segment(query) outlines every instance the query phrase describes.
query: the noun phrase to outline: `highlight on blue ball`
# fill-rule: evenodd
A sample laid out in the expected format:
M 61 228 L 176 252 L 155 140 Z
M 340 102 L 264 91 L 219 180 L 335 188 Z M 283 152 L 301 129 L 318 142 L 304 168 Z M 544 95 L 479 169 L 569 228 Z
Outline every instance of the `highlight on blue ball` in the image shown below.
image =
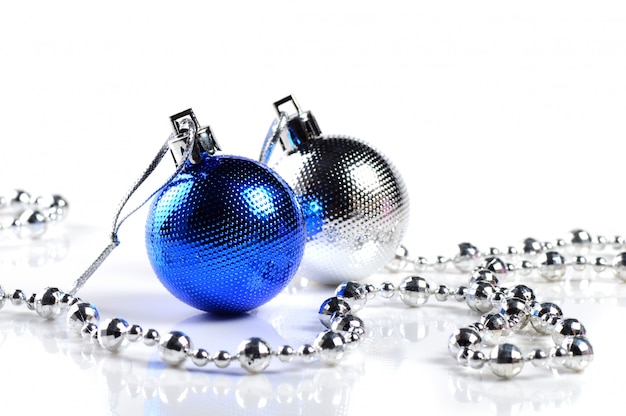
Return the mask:
M 288 185 L 267 166 L 243 157 L 218 155 L 212 156 L 205 155 L 199 164 L 187 163 L 181 172 L 156 195 L 150 207 L 146 224 L 146 248 L 152 267 L 162 284 L 177 298 L 195 308 L 212 313 L 229 314 L 246 312 L 265 304 L 283 290 L 296 273 L 303 255 L 306 237 L 303 215 L 296 198 Z

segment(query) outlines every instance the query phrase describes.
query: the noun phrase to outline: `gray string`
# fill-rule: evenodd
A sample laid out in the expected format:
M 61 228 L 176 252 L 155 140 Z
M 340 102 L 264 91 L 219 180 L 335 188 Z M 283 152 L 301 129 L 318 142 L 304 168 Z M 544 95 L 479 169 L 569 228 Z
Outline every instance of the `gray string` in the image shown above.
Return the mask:
M 100 254 L 74 283 L 73 287 L 69 293 L 72 297 L 79 291 L 115 248 L 119 245 L 118 232 L 123 222 L 127 219 L 142 207 L 175 178 L 184 167 L 186 163 L 181 163 L 167 181 L 156 190 L 139 205 L 119 220 L 124 208 L 132 196 L 148 177 L 152 174 L 169 150 L 169 146 L 170 136 L 141 176 L 137 179 L 121 200 L 116 211 L 113 219 L 112 230 L 110 234 L 110 242 Z M 190 143 L 183 156 L 183 160 L 187 160 L 194 146 L 195 138 L 195 134 L 190 134 Z

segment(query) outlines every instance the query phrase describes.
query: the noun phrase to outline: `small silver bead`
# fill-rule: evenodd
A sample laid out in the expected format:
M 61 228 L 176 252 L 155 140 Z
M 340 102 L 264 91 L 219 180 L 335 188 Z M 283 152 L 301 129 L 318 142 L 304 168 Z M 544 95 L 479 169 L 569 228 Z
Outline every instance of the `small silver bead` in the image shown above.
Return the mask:
M 612 262 L 613 271 L 616 277 L 623 281 L 626 281 L 626 252 L 622 252 L 615 256 Z
M 594 355 L 593 348 L 587 339 L 582 336 L 576 336 L 567 339 L 562 346 L 568 351 L 568 359 L 564 362 L 565 367 L 574 371 L 582 371 L 593 361 Z
M 209 353 L 204 349 L 197 349 L 190 354 L 191 359 L 194 365 L 201 367 L 206 366 L 211 359 Z
M 316 354 L 316 350 L 312 345 L 308 344 L 303 344 L 305 345 L 300 346 L 297 351 L 297 355 L 301 358 L 303 362 L 308 363 L 312 362 L 315 358 Z
M 10 299 L 11 303 L 15 306 L 19 306 L 23 304 L 26 300 L 26 296 L 22 290 L 17 289 L 10 295 Z M 4 301 L 3 299 L 0 299 L 0 308 L 1 308 Z M 4 292 L 4 291 L 0 286 L 0 291 Z
M 271 352 L 270 348 L 266 342 L 260 338 L 254 337 L 242 342 L 238 348 L 238 357 L 241 367 L 251 373 L 258 373 L 263 371 L 269 366 L 271 359 Z
M 558 281 L 565 275 L 566 271 L 566 262 L 564 257 L 560 253 L 553 251 L 549 251 L 543 254 L 543 258 L 539 266 L 539 272 L 541 276 L 545 279 L 549 281 Z
M 555 346 L 550 349 L 549 356 L 549 361 L 551 366 L 564 366 L 568 359 L 569 353 L 565 347 L 561 346 Z
M 463 286 L 460 286 L 454 290 L 454 297 L 456 301 L 461 302 L 465 301 L 467 296 L 467 291 L 468 291 L 467 287 Z
M 574 270 L 575 270 L 580 272 L 585 270 L 587 263 L 587 259 L 583 256 L 579 255 L 574 257 L 574 262 L 573 266 Z
M 153 346 L 159 343 L 160 339 L 160 335 L 157 330 L 153 329 L 149 329 L 144 332 L 142 338 L 144 345 L 149 346 Z
M 518 255 L 519 253 L 516 247 L 512 246 L 508 246 L 507 249 L 507 254 L 510 255 Z
M 592 242 L 592 238 L 589 233 L 584 230 L 580 229 L 575 229 L 570 232 L 570 241 L 571 245 L 578 249 L 590 249 Z
M 33 293 L 30 297 L 28 297 L 26 301 L 26 305 L 29 310 L 35 310 L 35 303 L 36 297 L 37 295 Z
M 227 368 L 230 364 L 232 357 L 227 351 L 222 350 L 215 353 L 211 360 L 217 368 Z
M 111 352 L 116 352 L 125 348 L 127 344 L 126 334 L 129 326 L 125 320 L 120 318 L 106 319 L 98 328 L 97 336 L 99 344 L 102 348 L 106 349 Z
M 450 260 L 443 256 L 437 256 L 435 263 L 433 265 L 434 270 L 438 272 L 442 272 L 446 269 L 448 261 Z
M 605 237 L 601 235 L 597 235 L 594 242 L 595 245 L 596 243 L 598 250 L 603 250 L 606 246 L 608 243 L 608 239 Z
M 553 329 L 552 334 L 552 338 L 556 345 L 560 345 L 569 337 L 580 336 L 584 337 L 586 334 L 586 330 L 584 326 L 578 319 L 572 318 L 567 318 L 558 320 Z
M 334 315 L 345 315 L 351 313 L 351 307 L 347 301 L 343 298 L 337 297 L 332 297 L 325 300 L 321 305 L 318 313 L 318 317 L 320 321 L 325 327 L 330 328 L 331 322 L 331 317 Z
M 594 262 L 593 268 L 596 273 L 601 273 L 605 271 L 608 265 L 608 264 L 607 260 L 603 257 L 597 257 Z
M 45 319 L 52 320 L 58 317 L 61 313 L 60 298 L 63 294 L 56 288 L 46 288 L 35 295 L 34 303 L 34 307 L 37 314 Z
M 541 334 L 547 335 L 552 333 L 555 325 L 562 318 L 563 314 L 561 308 L 556 304 L 548 302 L 540 303 L 536 302 L 531 306 L 530 317 L 530 321 L 534 329 Z
M 620 250 L 620 249 L 624 248 L 625 243 L 625 239 L 621 236 L 617 235 L 618 236 L 615 236 L 612 243 L 612 247 L 616 250 Z
M 323 363 L 327 365 L 335 365 L 340 362 L 344 355 L 346 347 L 346 343 L 343 336 L 339 333 L 331 331 L 326 331 L 319 334 L 314 341 L 313 345 L 317 350 L 317 358 Z
M 12 227 L 14 232 L 17 237 L 23 239 L 28 238 L 37 239 L 44 235 L 47 229 L 47 224 L 45 215 L 38 211 L 30 209 L 27 209 L 20 214 L 13 222 Z
M 515 345 L 509 344 L 500 344 L 493 348 L 490 354 L 489 360 L 489 364 L 492 371 L 496 376 L 504 378 L 510 378 L 515 376 L 520 373 L 524 365 L 524 360 L 521 351 Z
M 448 350 L 451 355 L 455 358 L 457 358 L 460 351 L 465 348 L 472 350 L 477 350 L 480 346 L 481 341 L 481 337 L 477 331 L 471 328 L 458 328 L 453 332 L 448 341 Z
M 435 291 L 434 290 L 434 295 L 437 300 L 441 302 L 446 301 L 448 300 L 450 293 L 450 291 L 447 286 L 443 285 L 439 285 Z
M 524 254 L 533 255 L 539 254 L 543 251 L 543 247 L 541 243 L 537 240 L 533 238 L 528 238 L 524 240 L 523 245 L 523 250 Z
M 465 242 L 458 245 L 459 253 L 453 258 L 453 263 L 456 268 L 462 272 L 468 272 L 474 268 L 477 262 L 480 257 L 480 253 L 478 249 L 473 245 L 469 243 Z
M 406 267 L 407 263 L 408 254 L 408 250 L 404 245 L 400 245 L 396 251 L 393 259 L 388 262 L 385 266 L 389 271 L 394 272 L 398 272 L 402 270 Z
M 468 350 L 466 354 L 467 356 L 467 362 L 469 367 L 475 369 L 481 369 L 484 365 L 486 361 L 486 356 L 482 351 L 478 351 Z
M 541 349 L 535 349 L 528 354 L 527 359 L 527 360 L 531 362 L 533 366 L 538 367 L 542 367 L 546 366 L 548 359 L 548 355 L 545 350 Z
M 501 252 L 498 248 L 494 247 L 490 247 L 488 250 L 488 252 L 489 256 L 496 257 L 501 255 L 502 254 Z
M 366 293 L 366 300 L 369 301 L 375 299 L 377 292 L 377 291 L 376 287 L 372 284 L 364 284 L 364 286 Z
M 367 300 L 367 292 L 365 288 L 361 283 L 355 282 L 344 282 L 339 285 L 335 291 L 335 296 L 343 299 L 349 304 L 352 311 L 357 311 L 365 305 Z
M 140 325 L 134 324 L 129 327 L 127 334 L 127 339 L 131 342 L 135 342 L 142 338 L 143 330 L 143 329 Z
M 291 346 L 287 345 L 281 345 L 283 346 L 279 346 L 275 352 L 275 354 L 281 362 L 285 362 L 284 363 L 292 361 L 296 353 L 294 349 Z
M 470 284 L 467 291 L 466 302 L 470 309 L 477 312 L 484 313 L 493 309 L 491 299 L 495 291 L 494 285 L 487 281 L 477 281 Z
M 172 331 L 162 337 L 159 343 L 158 350 L 161 360 L 171 366 L 177 366 L 183 363 L 187 358 L 193 349 L 193 345 L 190 338 L 182 332 L 178 331 Z
M 528 276 L 535 268 L 534 264 L 531 262 L 527 260 L 523 260 L 521 263 L 520 269 L 520 273 L 525 276 Z
M 419 272 L 423 272 L 427 270 L 429 265 L 428 264 L 428 260 L 424 257 L 418 257 L 414 262 L 413 266 L 415 271 Z
M 93 304 L 81 302 L 83 303 L 77 303 L 71 306 L 68 311 L 66 317 L 66 326 L 69 332 L 77 335 L 81 334 L 82 329 L 86 323 L 91 323 L 98 324 L 100 317 L 97 309 Z
M 566 246 L 567 244 L 565 240 L 561 238 L 558 238 L 556 241 L 556 247 L 561 248 L 567 247 Z
M 393 283 L 389 282 L 382 282 L 379 287 L 380 292 L 380 296 L 385 299 L 390 299 L 394 297 L 396 293 L 395 286 Z
M 399 295 L 402 302 L 411 307 L 418 307 L 423 305 L 427 302 L 430 295 L 430 287 L 426 280 L 418 276 L 409 276 L 402 281 L 399 287 Z

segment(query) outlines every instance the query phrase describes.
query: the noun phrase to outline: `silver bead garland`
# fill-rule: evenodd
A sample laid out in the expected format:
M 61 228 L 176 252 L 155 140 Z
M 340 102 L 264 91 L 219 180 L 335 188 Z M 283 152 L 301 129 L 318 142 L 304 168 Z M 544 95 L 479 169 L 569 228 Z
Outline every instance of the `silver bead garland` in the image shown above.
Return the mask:
M 5 195 L 0 195 L 0 233 L 4 234 L 4 231 L 12 231 L 12 234 L 21 239 L 37 239 L 42 237 L 46 232 L 49 226 L 64 219 L 67 215 L 69 209 L 69 205 L 66 199 L 61 196 L 56 194 L 45 196 L 33 196 L 29 193 L 23 190 L 16 189 Z
M 433 284 L 420 276 L 407 276 L 397 285 L 388 281 L 376 285 L 357 282 L 344 282 L 337 287 L 334 295 L 323 302 L 318 311 L 319 320 L 325 328 L 312 342 L 295 348 L 286 344 L 274 348 L 261 338 L 253 337 L 242 341 L 234 354 L 223 350 L 211 354 L 204 349 L 195 347 L 190 337 L 178 330 L 162 335 L 155 329 L 144 329 L 121 318 L 101 320 L 96 306 L 55 288 L 47 288 L 27 298 L 22 290 L 6 291 L 0 286 L 0 310 L 8 300 L 15 306 L 25 305 L 45 319 L 55 319 L 64 314 L 68 332 L 87 339 L 104 350 L 115 353 L 123 350 L 128 344 L 141 342 L 148 347 L 156 347 L 161 360 L 171 366 L 181 366 L 188 361 L 200 368 L 212 362 L 217 368 L 225 368 L 235 361 L 249 373 L 258 373 L 267 369 L 274 357 L 285 364 L 296 359 L 306 363 L 317 361 L 327 365 L 335 365 L 366 336 L 366 325 L 357 313 L 376 296 L 388 301 L 396 298 L 410 307 L 422 307 L 433 297 L 440 302 L 452 300 L 465 303 L 480 316 L 475 322 L 455 330 L 448 340 L 448 351 L 459 364 L 474 369 L 489 367 L 497 377 L 510 378 L 520 373 L 526 362 L 538 367 L 561 368 L 581 372 L 594 360 L 593 348 L 586 336 L 586 327 L 576 319 L 565 316 L 557 304 L 537 300 L 532 289 L 522 284 L 504 288 L 500 281 L 518 271 L 525 273 L 536 269 L 549 283 L 561 279 L 569 267 L 581 271 L 588 262 L 578 253 L 570 261 L 554 249 L 604 249 L 607 245 L 604 238 L 591 239 L 588 233 L 576 229 L 569 243 L 560 240 L 553 246 L 528 239 L 524 242 L 524 257 L 518 265 L 506 262 L 518 254 L 511 249 L 499 258 L 492 248 L 486 256 L 470 244 L 464 243 L 454 261 L 458 268 L 470 273 L 467 286 L 452 287 Z M 506 340 L 514 334 L 522 334 L 533 330 L 532 339 L 551 339 L 551 346 L 525 352 Z M 592 262 L 597 273 L 611 268 L 619 279 L 623 279 L 626 256 L 625 252 L 614 256 L 610 262 L 599 256 Z M 433 264 L 418 259 L 414 264 L 426 265 L 442 272 L 446 263 L 440 260 Z M 623 239 L 615 237 L 616 249 L 624 248 Z M 408 258 L 405 248 L 404 254 L 396 258 L 395 262 Z

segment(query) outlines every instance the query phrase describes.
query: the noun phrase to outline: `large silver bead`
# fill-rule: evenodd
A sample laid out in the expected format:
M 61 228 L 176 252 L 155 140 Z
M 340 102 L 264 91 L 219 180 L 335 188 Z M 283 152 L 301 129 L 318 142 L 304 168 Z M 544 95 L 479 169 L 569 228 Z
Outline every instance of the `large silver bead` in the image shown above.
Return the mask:
M 531 306 L 530 317 L 530 321 L 534 329 L 541 334 L 547 335 L 551 333 L 556 323 L 562 318 L 563 314 L 561 308 L 556 304 L 548 302 L 540 303 L 536 302 Z
M 448 343 L 448 352 L 456 359 L 461 351 L 465 349 L 472 350 L 479 350 L 482 338 L 476 330 L 469 328 L 457 328 L 450 337 Z
M 540 241 L 537 240 L 533 238 L 526 238 L 523 243 L 523 250 L 524 254 L 531 255 L 535 255 L 541 253 L 543 250 L 543 246 Z
M 363 320 L 356 316 L 349 314 L 348 315 L 338 316 L 331 320 L 331 331 L 338 332 L 343 334 L 348 333 L 355 333 L 360 336 L 365 335 L 365 326 Z
M 509 271 L 509 267 L 505 261 L 498 257 L 492 257 L 488 257 L 483 260 L 480 267 L 487 269 L 494 273 L 498 276 L 506 276 Z
M 615 276 L 622 280 L 622 281 L 626 281 L 626 252 L 623 252 L 616 255 L 612 262 L 612 266 Z
M 526 304 L 523 300 L 516 298 L 510 298 L 505 300 L 501 303 L 499 312 L 507 322 L 509 327 L 512 331 L 517 332 L 523 328 L 528 324 L 530 316 Z
M 178 331 L 171 331 L 162 337 L 159 343 L 158 350 L 161 360 L 171 366 L 177 366 L 183 363 L 187 358 L 193 349 L 193 345 L 191 340 L 185 333 Z
M 377 271 L 393 258 L 408 226 L 409 214 L 409 196 L 403 180 L 396 168 L 384 155 L 358 139 L 341 136 L 323 136 L 316 121 L 310 112 L 301 112 L 292 96 L 280 103 L 293 102 L 299 113 L 289 117 L 286 130 L 281 139 L 285 151 L 275 163 L 269 160 L 270 154 L 262 152 L 261 161 L 268 163 L 291 186 L 299 201 L 305 217 L 307 241 L 299 272 L 304 277 L 326 284 L 336 284 L 345 280 L 360 280 Z
M 529 304 L 536 299 L 535 298 L 534 292 L 532 289 L 525 285 L 520 284 L 513 287 L 509 289 L 509 297 L 521 299 L 523 301 L 527 304 Z
M 47 288 L 35 294 L 34 305 L 36 313 L 43 318 L 50 320 L 57 318 L 61 312 L 61 305 L 60 301 L 62 294 L 57 288 Z
M 520 373 L 524 365 L 523 356 L 519 348 L 511 344 L 500 344 L 493 348 L 490 354 L 489 360 L 489 364 L 492 371 L 496 376 L 504 378 L 510 378 L 515 376 Z
M 331 331 L 326 331 L 319 334 L 314 341 L 313 345 L 317 350 L 317 358 L 323 363 L 327 365 L 335 365 L 340 362 L 344 355 L 346 344 L 344 337 L 339 333 Z
M 453 260 L 455 267 L 459 270 L 463 272 L 467 272 L 473 269 L 476 265 L 479 259 L 481 254 L 479 250 L 473 245 L 469 243 L 465 242 L 458 245 L 459 251 Z
M 331 328 L 331 319 L 333 315 L 346 315 L 350 313 L 351 309 L 350 305 L 344 298 L 336 297 L 337 296 L 326 299 L 321 305 L 318 314 L 319 319 L 322 324 L 327 328 Z
M 500 343 L 510 334 L 510 329 L 507 320 L 499 313 L 492 313 L 488 314 L 482 315 L 479 321 L 483 326 L 483 330 L 481 334 L 483 340 L 486 344 L 493 345 Z
M 492 298 L 496 291 L 493 285 L 488 281 L 479 280 L 469 284 L 466 298 L 466 302 L 470 309 L 477 312 L 484 313 L 491 311 L 493 309 Z
M 95 306 L 89 303 L 83 302 L 75 303 L 69 308 L 66 317 L 66 324 L 68 331 L 76 335 L 80 335 L 83 327 L 86 323 L 92 323 L 97 324 L 99 321 L 99 313 Z
M 478 267 L 471 271 L 469 284 L 480 281 L 485 281 L 490 283 L 495 286 L 497 286 L 499 282 L 498 275 L 491 270 L 484 267 Z
M 565 319 L 560 319 L 554 326 L 552 333 L 552 338 L 556 345 L 561 345 L 567 338 L 577 336 L 586 336 L 586 330 L 583 324 L 578 320 L 574 318 L 567 318 Z
M 570 236 L 569 240 L 573 247 L 577 249 L 588 249 L 591 247 L 593 240 L 589 233 L 587 231 L 580 229 L 575 229 L 570 232 Z
M 335 292 L 335 296 L 342 298 L 347 301 L 353 311 L 357 311 L 365 305 L 367 301 L 368 293 L 366 286 L 357 282 L 347 281 L 348 282 L 343 282 L 336 288 Z
M 569 351 L 568 357 L 564 364 L 565 367 L 575 371 L 583 371 L 593 360 L 594 354 L 592 346 L 586 338 L 582 336 L 575 336 L 565 340 L 563 346 Z
M 554 251 L 550 251 L 543 254 L 543 258 L 540 263 L 538 268 L 541 276 L 545 279 L 549 281 L 556 281 L 561 279 L 565 275 L 567 266 L 565 258 L 559 253 Z
M 120 318 L 106 319 L 98 328 L 97 335 L 97 340 L 100 346 L 108 351 L 115 352 L 119 351 L 125 348 L 128 342 L 126 338 L 126 334 L 129 326 L 128 322 Z
M 238 347 L 238 357 L 241 367 L 251 373 L 258 373 L 263 371 L 269 366 L 271 359 L 271 351 L 269 345 L 263 340 L 261 338 L 253 337 L 242 342 Z
M 399 296 L 403 303 L 412 307 L 417 307 L 421 306 L 427 302 L 430 295 L 430 289 L 429 285 L 425 279 L 418 276 L 409 276 L 402 281 L 399 287 Z

